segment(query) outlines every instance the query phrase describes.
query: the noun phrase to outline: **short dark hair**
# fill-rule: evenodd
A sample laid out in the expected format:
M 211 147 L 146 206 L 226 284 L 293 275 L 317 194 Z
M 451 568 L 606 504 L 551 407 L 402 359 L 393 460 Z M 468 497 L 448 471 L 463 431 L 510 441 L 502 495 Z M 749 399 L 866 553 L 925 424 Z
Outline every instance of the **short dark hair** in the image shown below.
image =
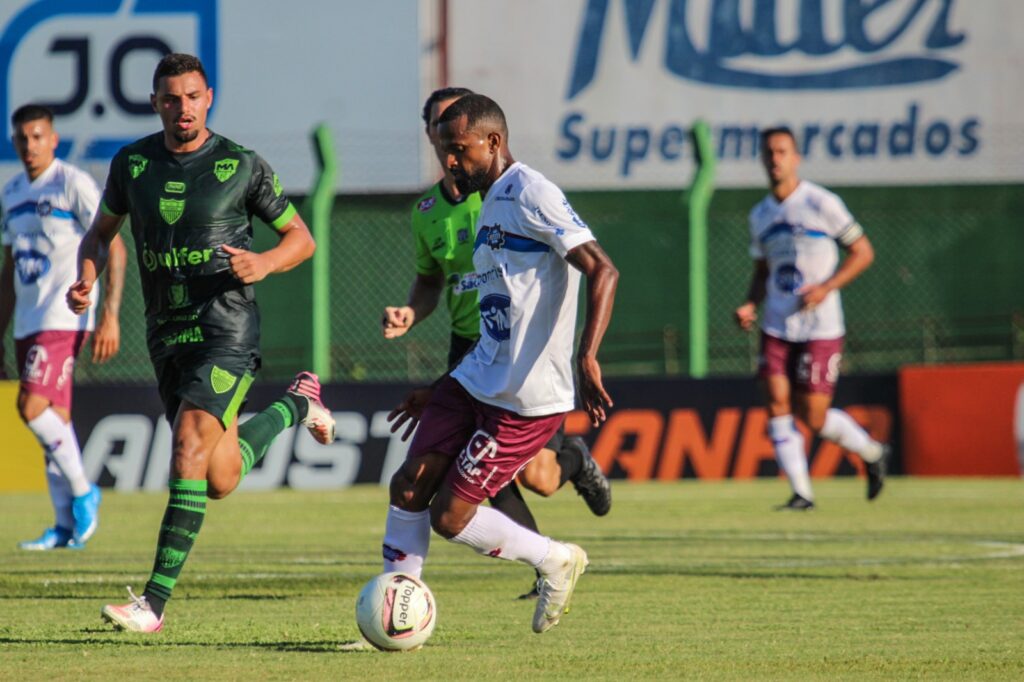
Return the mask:
M 153 92 L 157 92 L 159 80 L 164 77 L 181 75 L 193 72 L 199 73 L 203 78 L 204 82 L 208 82 L 207 76 L 200 60 L 193 55 L 181 53 L 171 53 L 164 56 L 157 65 L 153 77 Z
M 445 87 L 432 92 L 423 105 L 422 116 L 425 125 L 429 126 L 430 111 L 433 105 L 439 102 L 448 100 L 461 98 L 465 96 L 474 94 L 471 89 L 459 87 Z
M 463 116 L 467 116 L 467 127 L 472 130 L 477 127 L 480 123 L 489 122 L 507 138 L 508 134 L 507 122 L 504 113 L 498 104 L 488 97 L 480 94 L 470 94 L 461 98 L 448 107 L 439 119 L 439 124 L 453 121 Z
M 769 139 L 775 135 L 784 135 L 789 137 L 793 142 L 795 148 L 799 151 L 799 144 L 795 134 L 792 129 L 787 126 L 776 126 L 763 129 L 760 136 L 761 147 L 763 148 Z
M 54 117 L 53 111 L 48 107 L 44 105 L 34 104 L 30 103 L 19 107 L 13 113 L 11 119 L 12 125 L 16 127 L 25 123 L 41 119 L 45 119 L 52 124 Z

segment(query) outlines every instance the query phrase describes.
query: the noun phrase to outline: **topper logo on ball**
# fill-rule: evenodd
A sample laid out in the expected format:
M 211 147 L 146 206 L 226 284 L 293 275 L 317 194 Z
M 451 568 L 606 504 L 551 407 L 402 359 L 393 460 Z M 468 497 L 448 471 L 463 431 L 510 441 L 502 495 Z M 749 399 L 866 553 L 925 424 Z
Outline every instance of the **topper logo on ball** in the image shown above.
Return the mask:
M 690 21 L 689 0 L 669 0 L 664 68 L 681 78 L 720 86 L 758 89 L 825 90 L 877 87 L 931 81 L 944 77 L 959 68 L 958 63 L 934 57 L 935 52 L 956 47 L 965 41 L 965 34 L 951 28 L 950 23 L 954 0 L 904 0 L 894 7 L 891 2 L 866 2 L 862 0 L 803 0 L 785 5 L 795 11 L 781 14 L 777 0 L 753 0 L 753 18 L 745 25 L 740 13 L 741 0 L 704 0 L 710 3 L 704 49 L 699 49 L 692 38 L 696 33 Z M 572 99 L 589 86 L 596 76 L 610 0 L 587 0 L 567 98 Z M 622 0 L 632 62 L 638 59 L 657 0 Z M 814 58 L 829 57 L 844 50 L 852 56 L 851 62 L 837 67 L 832 56 L 829 67 L 797 73 L 772 72 L 770 59 L 796 52 Z M 826 10 L 841 10 L 842 38 L 831 41 L 826 34 Z M 743 68 L 729 63 L 744 58 L 760 57 L 763 68 Z M 794 22 L 791 41 L 780 40 L 779 21 Z M 923 44 L 912 45 L 911 35 L 924 35 Z M 880 59 L 885 53 L 899 50 L 899 55 Z M 907 56 L 911 50 L 919 50 L 918 56 Z

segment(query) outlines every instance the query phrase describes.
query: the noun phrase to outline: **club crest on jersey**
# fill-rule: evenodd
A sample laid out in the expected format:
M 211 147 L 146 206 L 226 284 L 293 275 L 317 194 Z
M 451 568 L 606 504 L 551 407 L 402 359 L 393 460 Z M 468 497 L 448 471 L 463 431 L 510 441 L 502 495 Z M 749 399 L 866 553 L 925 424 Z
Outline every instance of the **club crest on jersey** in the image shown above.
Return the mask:
M 172 225 L 180 219 L 184 211 L 185 203 L 185 199 L 171 199 L 161 197 L 159 203 L 159 210 L 161 215 L 168 224 Z
M 505 236 L 500 225 L 496 225 L 492 226 L 483 226 L 482 229 L 486 232 L 485 239 L 485 243 L 493 250 L 498 250 L 503 248 L 505 244 Z
M 133 154 L 129 156 L 128 160 L 130 176 L 135 179 L 144 172 L 148 164 L 148 159 L 141 155 Z
M 236 173 L 239 162 L 238 159 L 222 159 L 214 163 L 214 173 L 217 179 L 222 183 L 226 181 Z
M 38 202 L 36 209 L 37 215 L 44 217 L 50 215 L 52 212 L 52 205 L 49 201 L 44 199 Z
M 428 211 L 435 205 L 436 201 L 436 197 L 429 197 L 424 199 L 418 203 L 417 207 L 419 211 L 424 213 Z

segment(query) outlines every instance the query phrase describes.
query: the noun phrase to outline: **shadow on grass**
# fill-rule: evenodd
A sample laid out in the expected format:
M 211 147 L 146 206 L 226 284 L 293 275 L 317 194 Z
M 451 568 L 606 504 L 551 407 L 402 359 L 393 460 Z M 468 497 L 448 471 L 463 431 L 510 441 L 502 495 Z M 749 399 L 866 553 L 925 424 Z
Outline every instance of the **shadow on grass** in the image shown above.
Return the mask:
M 181 639 L 155 638 L 135 633 L 120 633 L 100 628 L 87 628 L 82 630 L 83 637 L 50 638 L 46 637 L 31 638 L 0 637 L 0 646 L 83 645 L 108 645 L 112 644 L 128 646 L 174 648 L 195 647 L 209 649 L 248 649 L 281 652 L 339 654 L 364 653 L 375 653 L 374 649 L 360 640 L 329 641 L 317 642 L 217 642 Z

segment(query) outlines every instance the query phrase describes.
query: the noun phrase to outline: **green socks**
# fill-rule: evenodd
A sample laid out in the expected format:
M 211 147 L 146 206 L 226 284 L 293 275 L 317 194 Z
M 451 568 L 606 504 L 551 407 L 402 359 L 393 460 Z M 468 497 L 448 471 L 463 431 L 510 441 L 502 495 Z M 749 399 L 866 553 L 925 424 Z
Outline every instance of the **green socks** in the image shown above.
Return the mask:
M 202 524 L 206 509 L 207 493 L 207 480 L 178 479 L 170 482 L 170 495 L 158 538 L 157 552 L 152 575 L 145 588 L 144 595 L 158 617 L 162 615 L 166 602 L 169 598 Z
M 277 435 L 297 422 L 304 416 L 299 414 L 300 409 L 306 408 L 306 404 L 298 405 L 290 396 L 286 395 L 238 427 L 239 444 L 242 460 L 242 479 L 261 460 Z

